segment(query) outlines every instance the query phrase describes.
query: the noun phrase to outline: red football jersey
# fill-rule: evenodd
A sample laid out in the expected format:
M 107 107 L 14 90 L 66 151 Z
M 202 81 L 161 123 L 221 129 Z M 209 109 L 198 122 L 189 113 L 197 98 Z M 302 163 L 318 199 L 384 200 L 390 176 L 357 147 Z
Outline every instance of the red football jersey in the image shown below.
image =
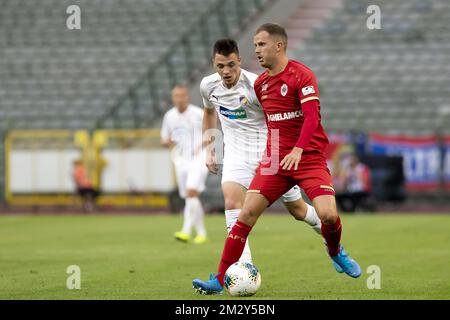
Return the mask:
M 280 73 L 274 76 L 269 76 L 267 70 L 256 79 L 254 86 L 255 92 L 263 108 L 266 117 L 266 121 L 268 129 L 267 150 L 267 156 L 271 156 L 272 153 L 277 151 L 271 149 L 272 131 L 278 129 L 279 139 L 279 160 L 281 161 L 294 147 L 300 136 L 304 120 L 301 104 L 311 100 L 319 100 L 319 94 L 316 77 L 310 69 L 301 63 L 290 59 L 285 69 Z M 304 153 L 317 151 L 323 154 L 328 144 L 328 138 L 321 124 L 320 117 L 320 104 L 319 106 L 319 123 L 314 133 L 304 151 Z

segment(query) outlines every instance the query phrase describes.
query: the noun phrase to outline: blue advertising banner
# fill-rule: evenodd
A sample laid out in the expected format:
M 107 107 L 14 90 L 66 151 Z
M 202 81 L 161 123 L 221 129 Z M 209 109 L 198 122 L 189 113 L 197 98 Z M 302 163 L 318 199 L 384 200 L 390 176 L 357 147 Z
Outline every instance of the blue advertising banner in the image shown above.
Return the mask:
M 447 136 L 445 139 L 444 159 L 443 170 L 444 178 L 447 190 L 450 190 L 450 136 Z
M 437 137 L 433 136 L 416 137 L 404 136 L 392 136 L 372 133 L 369 135 L 368 148 L 370 153 L 377 155 L 399 155 L 403 156 L 403 164 L 406 181 L 406 188 L 408 191 L 429 190 L 435 190 L 439 188 L 440 182 L 441 154 Z M 447 143 L 447 150 L 450 150 L 450 143 Z

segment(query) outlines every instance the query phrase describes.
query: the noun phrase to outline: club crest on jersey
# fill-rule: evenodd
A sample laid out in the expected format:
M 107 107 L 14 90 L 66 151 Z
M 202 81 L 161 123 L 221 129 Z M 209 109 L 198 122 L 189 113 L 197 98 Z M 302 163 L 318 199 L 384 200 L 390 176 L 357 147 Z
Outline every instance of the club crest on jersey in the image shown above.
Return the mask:
M 267 91 L 268 87 L 268 84 L 266 83 L 264 83 L 261 88 L 261 91 Z
M 287 94 L 288 90 L 288 86 L 285 84 L 284 83 L 281 87 L 281 91 L 280 91 L 282 96 L 285 96 Z
M 248 99 L 244 96 L 240 96 L 239 101 L 239 102 L 241 106 L 245 106 L 248 105 Z

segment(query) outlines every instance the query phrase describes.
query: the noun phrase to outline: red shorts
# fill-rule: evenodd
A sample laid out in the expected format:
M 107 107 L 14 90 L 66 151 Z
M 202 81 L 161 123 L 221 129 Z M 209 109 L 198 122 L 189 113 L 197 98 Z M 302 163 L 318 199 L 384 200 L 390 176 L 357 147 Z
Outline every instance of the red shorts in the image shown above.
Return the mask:
M 248 189 L 248 192 L 256 192 L 261 194 L 268 200 L 270 205 L 296 184 L 301 187 L 311 201 L 317 196 L 326 195 L 335 195 L 331 175 L 324 157 L 317 154 L 304 154 L 300 162 L 297 170 L 284 170 L 279 167 L 278 172 L 269 174 L 265 173 L 270 164 L 260 164 L 257 169 L 254 177 Z

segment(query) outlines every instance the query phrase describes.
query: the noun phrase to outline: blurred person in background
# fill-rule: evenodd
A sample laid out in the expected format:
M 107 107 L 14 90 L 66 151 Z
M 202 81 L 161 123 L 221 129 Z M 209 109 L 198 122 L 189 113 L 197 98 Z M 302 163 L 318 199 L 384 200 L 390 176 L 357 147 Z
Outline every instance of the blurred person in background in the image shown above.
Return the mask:
M 336 196 L 337 201 L 342 210 L 346 212 L 354 212 L 357 210 L 373 210 L 373 206 L 371 203 L 371 175 L 369 167 L 360 161 L 356 154 L 351 153 L 347 162 L 343 164 L 338 176 L 338 180 L 340 181 L 341 189 Z
M 176 85 L 172 91 L 172 98 L 173 106 L 164 116 L 161 131 L 161 144 L 171 149 L 171 157 L 174 164 L 179 194 L 181 198 L 185 199 L 183 228 L 174 234 L 175 239 L 184 242 L 189 242 L 194 227 L 196 231 L 196 236 L 193 241 L 197 244 L 205 243 L 207 239 L 207 234 L 204 223 L 204 212 L 202 204 L 199 197 L 204 190 L 208 171 L 204 163 L 205 156 L 202 150 L 202 132 L 203 110 L 199 107 L 189 103 L 188 87 L 181 85 Z
M 96 200 L 99 194 L 98 190 L 95 189 L 92 182 L 89 178 L 88 174 L 87 169 L 84 163 L 81 159 L 76 159 L 78 160 L 73 161 L 73 174 L 72 172 L 74 182 L 77 189 L 78 194 L 82 200 L 83 206 L 83 210 L 86 212 L 93 212 L 96 208 Z

